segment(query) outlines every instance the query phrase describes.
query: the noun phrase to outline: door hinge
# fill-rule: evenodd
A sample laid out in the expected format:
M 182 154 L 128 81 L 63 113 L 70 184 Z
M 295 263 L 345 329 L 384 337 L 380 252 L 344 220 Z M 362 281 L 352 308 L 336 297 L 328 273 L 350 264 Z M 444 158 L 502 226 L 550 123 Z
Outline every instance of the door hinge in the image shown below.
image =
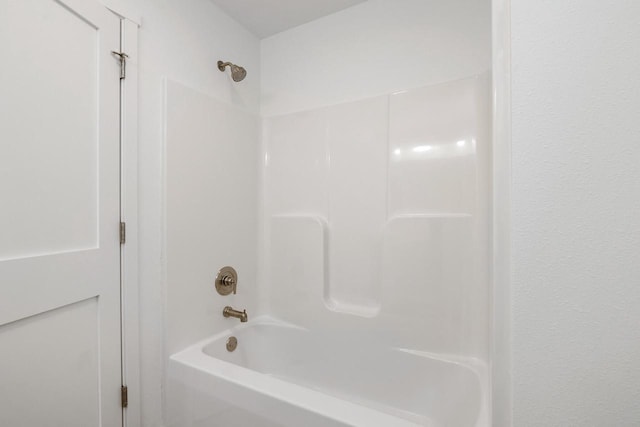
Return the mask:
M 124 244 L 126 241 L 126 223 L 124 222 L 120 222 L 120 244 Z
M 110 52 L 114 55 L 119 59 L 120 63 L 120 79 L 125 79 L 126 77 L 126 63 L 128 56 L 126 53 L 122 52 L 111 51 L 113 52 Z
M 127 408 L 128 406 L 128 387 L 126 386 L 121 386 L 121 405 L 123 408 Z

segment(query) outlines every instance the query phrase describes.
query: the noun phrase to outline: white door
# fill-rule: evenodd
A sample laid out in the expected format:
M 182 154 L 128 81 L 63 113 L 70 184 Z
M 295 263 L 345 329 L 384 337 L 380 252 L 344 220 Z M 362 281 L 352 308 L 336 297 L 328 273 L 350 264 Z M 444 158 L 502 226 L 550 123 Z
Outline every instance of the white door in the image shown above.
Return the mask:
M 110 52 L 119 48 L 119 20 L 94 0 L 0 0 L 0 427 L 109 427 L 123 425 L 120 398 L 121 372 L 120 352 L 119 217 L 119 64 Z

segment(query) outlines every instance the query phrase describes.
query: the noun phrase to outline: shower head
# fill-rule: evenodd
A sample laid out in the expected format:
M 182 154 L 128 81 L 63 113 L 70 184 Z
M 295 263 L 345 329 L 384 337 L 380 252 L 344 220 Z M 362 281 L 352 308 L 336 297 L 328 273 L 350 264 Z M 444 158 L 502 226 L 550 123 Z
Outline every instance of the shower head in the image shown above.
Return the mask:
M 247 71 L 242 67 L 229 62 L 218 61 L 218 69 L 223 72 L 224 72 L 227 66 L 231 66 L 231 74 L 233 81 L 238 82 L 242 81 L 246 77 Z

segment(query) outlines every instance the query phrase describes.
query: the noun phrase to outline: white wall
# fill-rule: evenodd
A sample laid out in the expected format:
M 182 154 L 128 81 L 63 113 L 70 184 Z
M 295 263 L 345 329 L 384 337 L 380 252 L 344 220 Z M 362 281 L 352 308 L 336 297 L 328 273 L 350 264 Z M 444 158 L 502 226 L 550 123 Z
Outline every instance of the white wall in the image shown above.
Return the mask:
M 636 0 L 598 1 L 513 1 L 512 6 L 512 143 L 513 177 L 512 199 L 513 333 L 513 390 L 515 426 L 638 426 L 640 415 L 640 219 L 640 5 Z
M 251 112 L 258 112 L 259 88 L 259 43 L 256 38 L 207 0 L 187 0 L 178 2 L 167 0 L 129 0 L 129 6 L 143 18 L 139 34 L 139 137 L 140 289 L 142 416 L 144 426 L 162 426 L 162 397 L 163 389 L 162 376 L 164 361 L 164 325 L 165 294 L 162 259 L 166 256 L 162 250 L 163 222 L 163 91 L 165 78 L 180 83 L 221 101 Z M 236 62 L 248 70 L 248 77 L 240 84 L 233 83 L 227 74 L 217 71 L 216 62 L 219 58 Z M 216 212 L 211 212 L 210 221 L 206 226 L 216 227 Z M 219 267 L 216 260 L 211 260 L 211 269 L 213 276 Z
M 261 46 L 262 88 L 261 104 L 263 114 L 268 115 L 287 113 L 360 99 L 457 79 L 481 73 L 490 68 L 490 0 L 370 0 L 361 4 L 262 40 Z

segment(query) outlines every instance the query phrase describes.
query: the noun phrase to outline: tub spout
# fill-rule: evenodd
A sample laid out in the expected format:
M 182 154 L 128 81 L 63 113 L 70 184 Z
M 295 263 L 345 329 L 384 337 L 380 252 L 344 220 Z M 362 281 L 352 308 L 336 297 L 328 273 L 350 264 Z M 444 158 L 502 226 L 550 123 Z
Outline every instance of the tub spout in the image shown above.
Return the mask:
M 236 310 L 229 306 L 226 306 L 223 310 L 223 316 L 226 317 L 234 317 L 239 319 L 243 323 L 248 321 L 248 316 L 246 312 L 246 310 L 240 311 Z

